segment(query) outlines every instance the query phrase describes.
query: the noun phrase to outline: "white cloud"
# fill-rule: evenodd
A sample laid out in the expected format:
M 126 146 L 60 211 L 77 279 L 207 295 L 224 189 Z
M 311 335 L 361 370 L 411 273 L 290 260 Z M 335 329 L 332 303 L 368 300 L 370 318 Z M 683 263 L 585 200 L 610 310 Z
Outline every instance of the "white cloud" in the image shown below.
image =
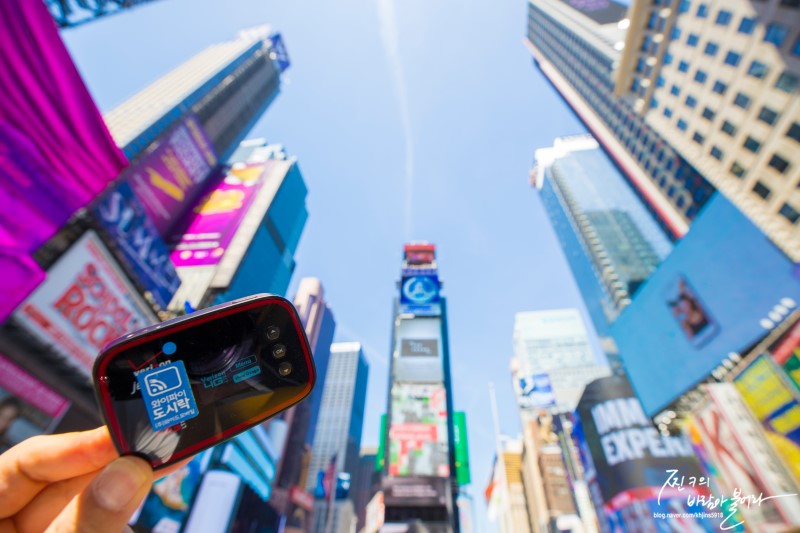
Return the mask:
M 409 242 L 413 237 L 413 227 L 412 206 L 414 183 L 414 155 L 408 96 L 407 91 L 404 71 L 399 52 L 399 42 L 394 5 L 394 0 L 378 0 L 378 11 L 380 35 L 393 77 L 400 114 L 400 118 L 405 148 L 403 189 L 404 193 L 404 238 Z

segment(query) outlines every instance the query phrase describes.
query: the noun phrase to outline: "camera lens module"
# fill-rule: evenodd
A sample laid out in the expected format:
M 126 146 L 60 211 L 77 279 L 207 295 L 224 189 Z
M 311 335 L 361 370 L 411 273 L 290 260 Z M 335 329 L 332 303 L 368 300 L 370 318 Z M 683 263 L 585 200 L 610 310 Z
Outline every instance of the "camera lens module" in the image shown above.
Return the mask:
M 287 353 L 286 347 L 282 344 L 278 344 L 273 347 L 273 348 L 272 352 L 274 357 L 278 359 L 285 357 Z
M 292 371 L 292 367 L 290 363 L 286 362 L 280 364 L 278 368 L 278 372 L 281 377 L 285 377 L 289 375 Z

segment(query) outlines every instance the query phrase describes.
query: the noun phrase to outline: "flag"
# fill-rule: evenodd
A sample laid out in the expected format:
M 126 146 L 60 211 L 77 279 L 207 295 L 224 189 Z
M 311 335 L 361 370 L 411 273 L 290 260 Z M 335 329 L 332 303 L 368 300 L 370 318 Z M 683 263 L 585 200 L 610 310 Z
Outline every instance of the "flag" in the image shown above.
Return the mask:
M 337 461 L 337 453 L 334 453 L 331 458 L 331 460 L 324 473 L 322 482 L 325 495 L 328 497 L 333 493 L 335 486 L 336 463 Z

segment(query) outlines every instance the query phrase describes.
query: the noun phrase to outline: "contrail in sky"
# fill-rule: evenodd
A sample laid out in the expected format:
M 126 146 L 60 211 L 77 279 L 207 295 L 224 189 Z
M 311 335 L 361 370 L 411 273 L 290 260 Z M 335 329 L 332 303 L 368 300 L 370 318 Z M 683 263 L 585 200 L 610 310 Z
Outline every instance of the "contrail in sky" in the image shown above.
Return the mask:
M 401 126 L 403 133 L 405 147 L 404 176 L 403 188 L 404 192 L 404 236 L 407 241 L 413 237 L 412 200 L 413 196 L 414 178 L 413 172 L 414 162 L 413 143 L 408 98 L 404 73 L 399 52 L 399 43 L 394 6 L 394 0 L 378 0 L 378 11 L 380 34 L 384 49 L 387 55 L 394 79 L 395 89 L 400 111 Z

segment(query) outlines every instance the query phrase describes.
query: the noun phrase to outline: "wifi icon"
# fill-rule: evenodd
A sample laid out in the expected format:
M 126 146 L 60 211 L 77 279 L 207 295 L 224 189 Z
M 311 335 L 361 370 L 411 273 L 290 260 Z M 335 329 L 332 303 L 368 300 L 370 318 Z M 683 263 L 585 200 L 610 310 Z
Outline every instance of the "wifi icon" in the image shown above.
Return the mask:
M 145 385 L 147 389 L 147 393 L 152 397 L 161 395 L 181 387 L 182 381 L 179 371 L 176 367 L 167 367 L 160 370 L 153 371 L 144 377 Z

